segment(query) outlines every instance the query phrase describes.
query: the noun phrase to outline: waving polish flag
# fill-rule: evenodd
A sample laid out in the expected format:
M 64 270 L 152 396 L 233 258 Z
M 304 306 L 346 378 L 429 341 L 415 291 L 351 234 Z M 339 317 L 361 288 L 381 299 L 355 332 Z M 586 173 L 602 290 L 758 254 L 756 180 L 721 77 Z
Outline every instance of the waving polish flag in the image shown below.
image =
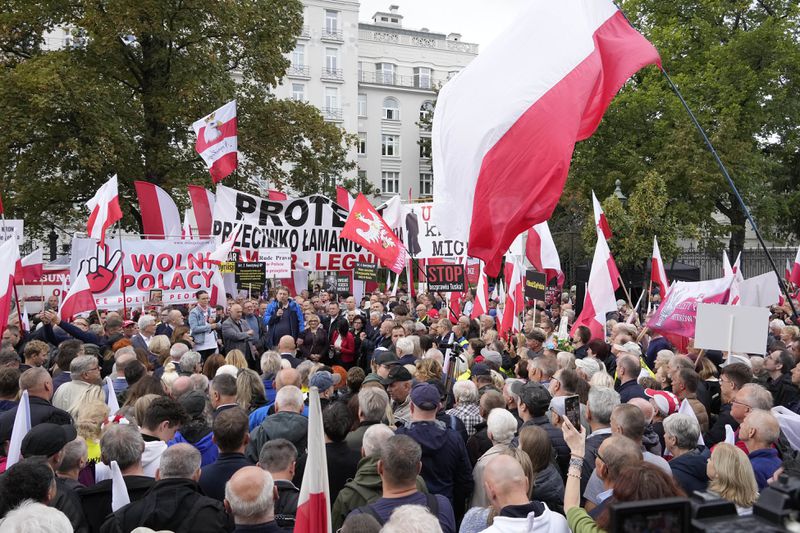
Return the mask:
M 274 201 L 284 201 L 288 199 L 288 197 L 286 193 L 273 189 L 269 189 L 268 194 L 268 199 Z
M 404 245 L 369 202 L 363 194 L 359 194 L 353 206 L 341 232 L 341 237 L 346 238 L 362 246 L 372 253 L 388 268 L 397 274 L 401 273 L 405 265 L 408 254 Z
M 14 277 L 15 277 L 15 283 L 31 283 L 40 280 L 43 274 L 43 250 L 40 248 L 21 259 L 16 265 Z
M 12 300 L 15 270 L 20 260 L 18 244 L 15 236 L 10 236 L 12 237 L 0 244 L 0 337 L 7 326 Z
M 350 194 L 348 190 L 340 186 L 336 186 L 336 203 L 340 206 L 344 208 L 349 211 L 355 203 L 355 198 Z
M 197 139 L 195 147 L 197 152 L 203 159 L 208 167 L 214 183 L 218 183 L 233 172 L 236 168 L 238 163 L 237 116 L 236 100 L 229 102 L 209 115 L 193 123 L 192 127 L 197 135 Z
M 209 296 L 210 298 L 210 305 L 215 306 L 219 305 L 227 307 L 227 297 L 222 276 L 218 268 L 213 268 L 213 271 L 211 281 L 211 288 Z
M 507 285 L 507 292 L 503 312 L 501 326 L 501 335 L 506 336 L 510 333 L 515 333 L 521 330 L 520 325 L 519 316 L 524 310 L 524 270 L 521 258 L 517 256 L 506 256 L 506 260 L 504 274 Z
M 69 290 L 63 300 L 59 309 L 62 320 L 69 320 L 79 313 L 96 310 L 96 303 L 87 278 L 85 273 L 79 271 L 77 277 L 71 284 Z
M 658 246 L 657 239 L 654 235 L 653 252 L 651 262 L 651 283 L 655 285 L 659 286 L 662 300 L 667 295 L 667 289 L 669 285 L 659 247 Z
M 573 329 L 581 325 L 586 326 L 591 330 L 591 339 L 605 339 L 606 313 L 617 311 L 616 301 L 610 266 L 613 261 L 606 241 L 599 227 L 597 233 L 597 241 L 586 293 L 581 313 L 573 325 Z
M 213 219 L 213 212 L 215 204 L 215 195 L 201 186 L 193 185 L 188 185 L 188 190 L 192 207 L 188 218 L 188 222 L 191 228 L 196 228 L 199 239 L 208 239 L 212 233 Z
M 434 210 L 437 226 L 446 238 L 456 238 L 469 242 L 469 255 L 485 260 L 488 275 L 498 274 L 503 254 L 517 235 L 549 218 L 563 190 L 575 143 L 592 135 L 615 94 L 631 75 L 646 65 L 661 62 L 655 48 L 635 30 L 610 0 L 531 0 L 513 25 L 441 89 L 434 114 L 432 136 L 434 172 L 434 201 L 445 208 Z
M 563 285 L 565 277 L 561 267 L 559 255 L 551 235 L 547 222 L 543 222 L 528 230 L 526 248 L 526 256 L 528 260 L 537 271 L 545 273 L 548 285 L 552 279 L 556 278 L 559 286 Z
M 488 292 L 488 280 L 482 264 L 481 265 L 480 272 L 472 312 L 470 316 L 471 319 L 477 318 L 484 314 L 488 314 L 488 303 L 489 299 Z
M 601 229 L 605 239 L 608 240 L 612 237 L 612 232 L 609 224 L 601 205 L 593 190 L 592 192 L 592 197 L 594 217 L 596 226 Z
M 800 285 L 800 249 L 799 247 L 791 269 L 791 273 L 789 279 L 790 282 L 796 285 Z
M 97 192 L 93 198 L 85 203 L 90 211 L 90 216 L 87 223 L 87 232 L 89 237 L 100 240 L 100 246 L 104 245 L 105 234 L 106 230 L 123 217 L 119 203 L 118 190 L 118 179 L 115 174 L 111 179 L 104 184 Z
M 332 525 L 331 517 L 327 459 L 325 448 L 325 441 L 319 392 L 316 387 L 310 387 L 309 394 L 308 440 L 307 462 L 302 481 L 297 507 L 295 524 L 294 529 L 295 533 L 331 533 Z
M 174 201 L 166 191 L 152 183 L 143 181 L 135 181 L 134 183 L 139 203 L 144 234 L 151 239 L 163 239 L 169 236 L 173 237 L 181 235 L 181 220 L 179 211 Z

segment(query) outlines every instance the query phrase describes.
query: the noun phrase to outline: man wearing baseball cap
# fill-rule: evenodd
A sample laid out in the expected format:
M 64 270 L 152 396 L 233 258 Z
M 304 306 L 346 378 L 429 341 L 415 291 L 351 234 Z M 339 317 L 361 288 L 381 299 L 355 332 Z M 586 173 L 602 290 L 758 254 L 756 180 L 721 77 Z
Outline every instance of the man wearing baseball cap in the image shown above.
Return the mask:
M 436 421 L 437 410 L 440 406 L 440 392 L 432 383 L 418 383 L 411 388 L 410 401 L 411 424 L 398 429 L 396 433 L 407 435 L 420 444 L 422 451 L 422 468 L 421 473 L 431 494 L 440 494 L 451 500 L 457 521 L 463 515 L 465 502 L 473 487 L 472 469 L 464 441 L 455 430 L 443 426 Z
M 392 352 L 385 349 L 377 349 L 373 354 L 371 365 L 372 367 L 372 372 L 376 374 L 383 379 L 387 378 L 391 367 L 398 364 L 398 357 Z
M 409 424 L 411 420 L 410 401 L 410 394 L 412 386 L 412 375 L 404 366 L 394 365 L 390 370 L 387 377 L 382 381 L 392 402 L 393 413 L 397 423 L 405 425 Z
M 679 406 L 679 400 L 672 392 L 652 389 L 645 389 L 645 394 L 648 398 L 654 409 L 654 415 L 652 423 L 653 429 L 658 436 L 662 449 L 665 450 L 664 431 L 663 420 L 672 414 L 677 413 Z
M 334 387 L 342 378 L 337 374 L 333 374 L 325 370 L 320 370 L 312 374 L 309 380 L 309 387 L 317 387 L 319 391 L 320 400 L 323 408 L 331 402 L 334 394 Z

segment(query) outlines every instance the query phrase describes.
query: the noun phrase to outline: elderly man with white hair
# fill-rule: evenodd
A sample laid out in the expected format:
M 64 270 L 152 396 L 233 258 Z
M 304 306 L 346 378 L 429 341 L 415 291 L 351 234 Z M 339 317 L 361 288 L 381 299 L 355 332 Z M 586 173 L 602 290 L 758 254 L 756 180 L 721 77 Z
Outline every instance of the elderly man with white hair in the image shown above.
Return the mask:
M 164 365 L 155 370 L 154 375 L 159 378 L 164 375 L 165 370 L 170 363 L 172 364 L 176 372 L 180 369 L 180 362 L 184 354 L 185 354 L 191 350 L 186 344 L 179 342 L 170 347 L 170 355 L 168 360 L 164 362 Z
M 691 494 L 695 491 L 702 491 L 706 489 L 709 481 L 707 474 L 706 465 L 709 454 L 707 449 L 700 450 L 697 445 L 700 434 L 700 427 L 695 417 L 680 413 L 676 413 L 671 415 L 664 420 L 664 437 L 667 450 L 674 458 L 668 463 L 676 481 L 687 494 Z
M 285 531 L 275 522 L 274 501 L 277 496 L 277 491 L 270 473 L 256 466 L 247 466 L 238 470 L 225 485 L 225 495 L 224 504 L 227 511 L 233 516 L 236 526 L 236 531 L 257 531 L 261 533 L 279 533 Z
M 138 321 L 139 332 L 134 335 L 131 339 L 131 341 L 133 348 L 139 348 L 149 352 L 149 344 L 156 332 L 156 320 L 151 314 L 143 314 Z
M 105 402 L 105 396 L 100 385 L 102 381 L 99 361 L 95 355 L 85 355 L 74 358 L 70 365 L 70 376 L 72 381 L 63 385 L 56 390 L 52 401 L 53 405 L 68 412 L 77 420 L 80 408 L 94 401 Z
M 405 337 L 397 338 L 396 349 L 396 354 L 399 360 L 399 365 L 415 365 L 416 359 L 414 355 L 414 340 L 407 336 Z
M 502 407 L 491 410 L 487 420 L 487 432 L 493 446 L 479 458 L 473 470 L 474 490 L 471 502 L 471 507 L 485 507 L 490 503 L 486 493 L 483 481 L 483 472 L 486 466 L 492 459 L 508 450 L 517 430 L 517 419 Z
M 294 444 L 299 455 L 305 453 L 307 445 L 308 419 L 302 415 L 304 408 L 304 401 L 303 394 L 299 388 L 293 385 L 285 385 L 278 390 L 274 406 L 276 413 L 266 417 L 251 433 L 251 438 L 246 454 L 254 463 L 258 461 L 261 448 L 267 441 L 279 438 L 284 438 Z
M 454 407 L 446 411 L 448 415 L 457 417 L 464 423 L 469 438 L 475 434 L 475 426 L 482 423 L 484 420 L 480 413 L 478 388 L 472 380 L 463 380 L 461 381 L 456 381 L 453 386 L 453 394 L 455 399 L 455 403 Z

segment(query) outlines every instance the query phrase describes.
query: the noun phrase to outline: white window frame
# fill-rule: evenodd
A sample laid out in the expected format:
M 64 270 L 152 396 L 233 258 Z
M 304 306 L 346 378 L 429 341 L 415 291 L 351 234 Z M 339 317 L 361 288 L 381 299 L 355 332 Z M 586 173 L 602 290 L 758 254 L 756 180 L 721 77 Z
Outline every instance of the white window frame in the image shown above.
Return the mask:
M 417 88 L 428 89 L 432 89 L 432 76 L 433 72 L 431 68 L 425 67 L 415 67 L 415 84 Z
M 291 62 L 293 67 L 300 68 L 305 67 L 305 44 L 298 43 L 292 53 Z
M 431 196 L 433 193 L 433 173 L 420 173 L 420 180 L 419 184 L 420 196 Z
M 326 9 L 325 12 L 325 30 L 330 34 L 337 34 L 339 31 L 339 11 Z
M 396 98 L 392 97 L 386 97 L 383 101 L 382 110 L 383 108 L 382 115 L 383 120 L 400 120 L 400 106 L 399 102 Z M 387 106 L 387 103 L 391 103 L 395 105 L 393 107 Z
M 395 171 L 382 171 L 381 183 L 382 193 L 385 194 L 395 194 L 399 193 L 400 185 L 400 173 Z
M 384 84 L 394 84 L 395 79 L 396 65 L 392 63 L 383 62 L 385 63 L 376 63 L 376 82 Z
M 365 157 L 367 148 L 367 134 L 364 132 L 358 132 L 357 154 Z
M 306 101 L 305 94 L 305 84 L 301 83 L 292 83 L 292 100 L 304 102 Z M 297 89 L 301 89 L 298 91 Z
M 393 134 L 382 134 L 381 141 L 381 153 L 383 157 L 400 157 L 400 136 Z
M 358 117 L 367 117 L 367 107 L 368 99 L 367 94 L 359 93 L 358 96 Z
M 339 52 L 338 48 L 332 47 L 325 47 L 325 67 L 328 72 L 334 75 L 338 69 L 339 65 Z
M 324 98 L 325 108 L 331 111 L 337 110 L 339 107 L 339 92 L 337 87 L 325 87 L 324 92 Z M 332 101 L 334 105 L 330 105 Z

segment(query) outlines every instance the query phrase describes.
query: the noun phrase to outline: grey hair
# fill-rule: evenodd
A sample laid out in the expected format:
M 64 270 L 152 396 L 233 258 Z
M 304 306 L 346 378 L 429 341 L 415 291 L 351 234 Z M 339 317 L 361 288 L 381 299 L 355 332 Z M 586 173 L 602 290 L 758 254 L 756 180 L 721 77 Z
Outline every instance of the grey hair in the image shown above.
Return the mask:
M 120 356 L 127 353 L 133 355 L 135 358 L 136 354 L 135 349 L 131 346 L 125 346 L 121 348 L 120 348 L 116 351 L 114 355 L 115 359 L 116 360 L 120 358 Z
M 380 422 L 386 414 L 386 410 L 389 403 L 389 399 L 388 395 L 384 389 L 379 387 L 367 387 L 358 391 L 358 407 L 361 414 L 365 421 L 376 422 Z
M 756 409 L 768 411 L 773 407 L 773 395 L 765 388 L 759 384 L 749 383 L 742 386 L 739 392 L 746 397 L 746 402 L 752 409 Z
M 112 461 L 116 461 L 122 471 L 140 462 L 145 446 L 144 440 L 136 426 L 132 424 L 111 424 L 104 432 L 100 440 L 101 454 L 102 461 L 107 465 L 110 465 Z
M 397 339 L 396 348 L 396 352 L 398 357 L 402 357 L 403 355 L 412 354 L 414 353 L 414 343 L 412 339 L 408 337 L 402 337 Z
M 610 424 L 611 413 L 616 406 L 620 404 L 620 396 L 614 389 L 606 387 L 593 387 L 589 390 L 587 406 L 591 412 L 592 419 L 599 423 L 607 425 Z
M 201 354 L 195 351 L 189 351 L 181 357 L 179 365 L 182 372 L 194 373 L 197 365 L 200 364 L 202 358 Z
M 676 440 L 676 446 L 682 450 L 692 450 L 696 448 L 700 434 L 700 427 L 696 419 L 688 415 L 681 413 L 675 413 L 666 418 L 663 422 L 664 432 L 674 436 Z
M 193 374 L 190 378 L 192 385 L 192 390 L 207 393 L 209 386 L 209 381 L 207 377 L 203 374 Z
M 155 318 L 148 314 L 143 314 L 138 320 L 138 326 L 140 330 L 142 330 L 147 327 L 155 323 Z
M 380 531 L 383 533 L 442 533 L 442 529 L 438 518 L 433 515 L 428 508 L 420 505 L 403 505 L 398 507 L 393 511 L 389 520 Z
M 295 386 L 291 385 L 284 386 L 277 392 L 275 400 L 276 410 L 284 411 L 289 410 L 297 410 L 302 409 L 304 402 L 301 390 Z
M 99 365 L 97 357 L 93 355 L 85 355 L 74 358 L 70 364 L 70 372 L 73 380 L 77 379 L 83 373 L 94 367 Z
M 9 511 L 2 523 L 2 530 L 11 533 L 71 533 L 73 529 L 70 521 L 64 513 L 57 509 L 32 500 L 25 500 L 13 510 Z
M 362 442 L 362 446 L 365 458 L 367 456 L 379 455 L 383 446 L 389 439 L 395 435 L 394 431 L 391 428 L 384 424 L 375 424 L 369 427 L 364 434 Z
M 281 368 L 281 358 L 279 353 L 275 351 L 267 351 L 262 354 L 260 361 L 260 366 L 261 370 L 264 375 L 275 375 Z
M 315 363 L 309 360 L 307 360 L 300 363 L 296 368 L 296 370 L 300 376 L 301 383 L 307 386 L 310 375 L 312 371 L 315 367 Z
M 568 369 L 575 370 L 576 368 L 575 360 L 576 360 L 575 356 L 569 352 L 561 351 L 557 353 L 556 357 L 558 364 L 558 369 Z
M 517 420 L 509 411 L 503 408 L 494 408 L 490 413 L 487 420 L 487 431 L 491 436 L 492 444 L 507 444 L 511 442 L 517 430 Z
M 463 380 L 461 381 L 456 381 L 453 386 L 453 394 L 456 402 L 462 404 L 477 403 L 479 398 L 477 387 L 473 381 L 469 380 Z
M 381 313 L 376 312 L 372 311 L 374 312 L 370 312 L 370 318 L 381 318 Z
M 63 456 L 62 462 L 59 465 L 57 471 L 60 472 L 65 473 L 80 466 L 81 462 L 87 460 L 88 447 L 84 438 L 78 435 L 74 440 L 67 443 L 62 450 Z
M 259 454 L 259 467 L 273 473 L 285 471 L 296 460 L 298 455 L 297 450 L 293 443 L 286 439 L 281 438 L 272 440 L 266 442 L 262 447 Z
M 272 515 L 274 511 L 274 505 L 273 494 L 274 482 L 272 477 L 269 472 L 262 469 L 263 478 L 263 486 L 257 497 L 252 500 L 244 500 L 232 489 L 230 480 L 225 485 L 225 499 L 228 503 L 231 509 L 233 515 L 237 518 L 251 519 L 266 515 Z
M 161 456 L 159 469 L 160 479 L 190 478 L 201 468 L 201 457 L 200 453 L 192 444 L 180 443 L 169 447 L 165 450 Z

